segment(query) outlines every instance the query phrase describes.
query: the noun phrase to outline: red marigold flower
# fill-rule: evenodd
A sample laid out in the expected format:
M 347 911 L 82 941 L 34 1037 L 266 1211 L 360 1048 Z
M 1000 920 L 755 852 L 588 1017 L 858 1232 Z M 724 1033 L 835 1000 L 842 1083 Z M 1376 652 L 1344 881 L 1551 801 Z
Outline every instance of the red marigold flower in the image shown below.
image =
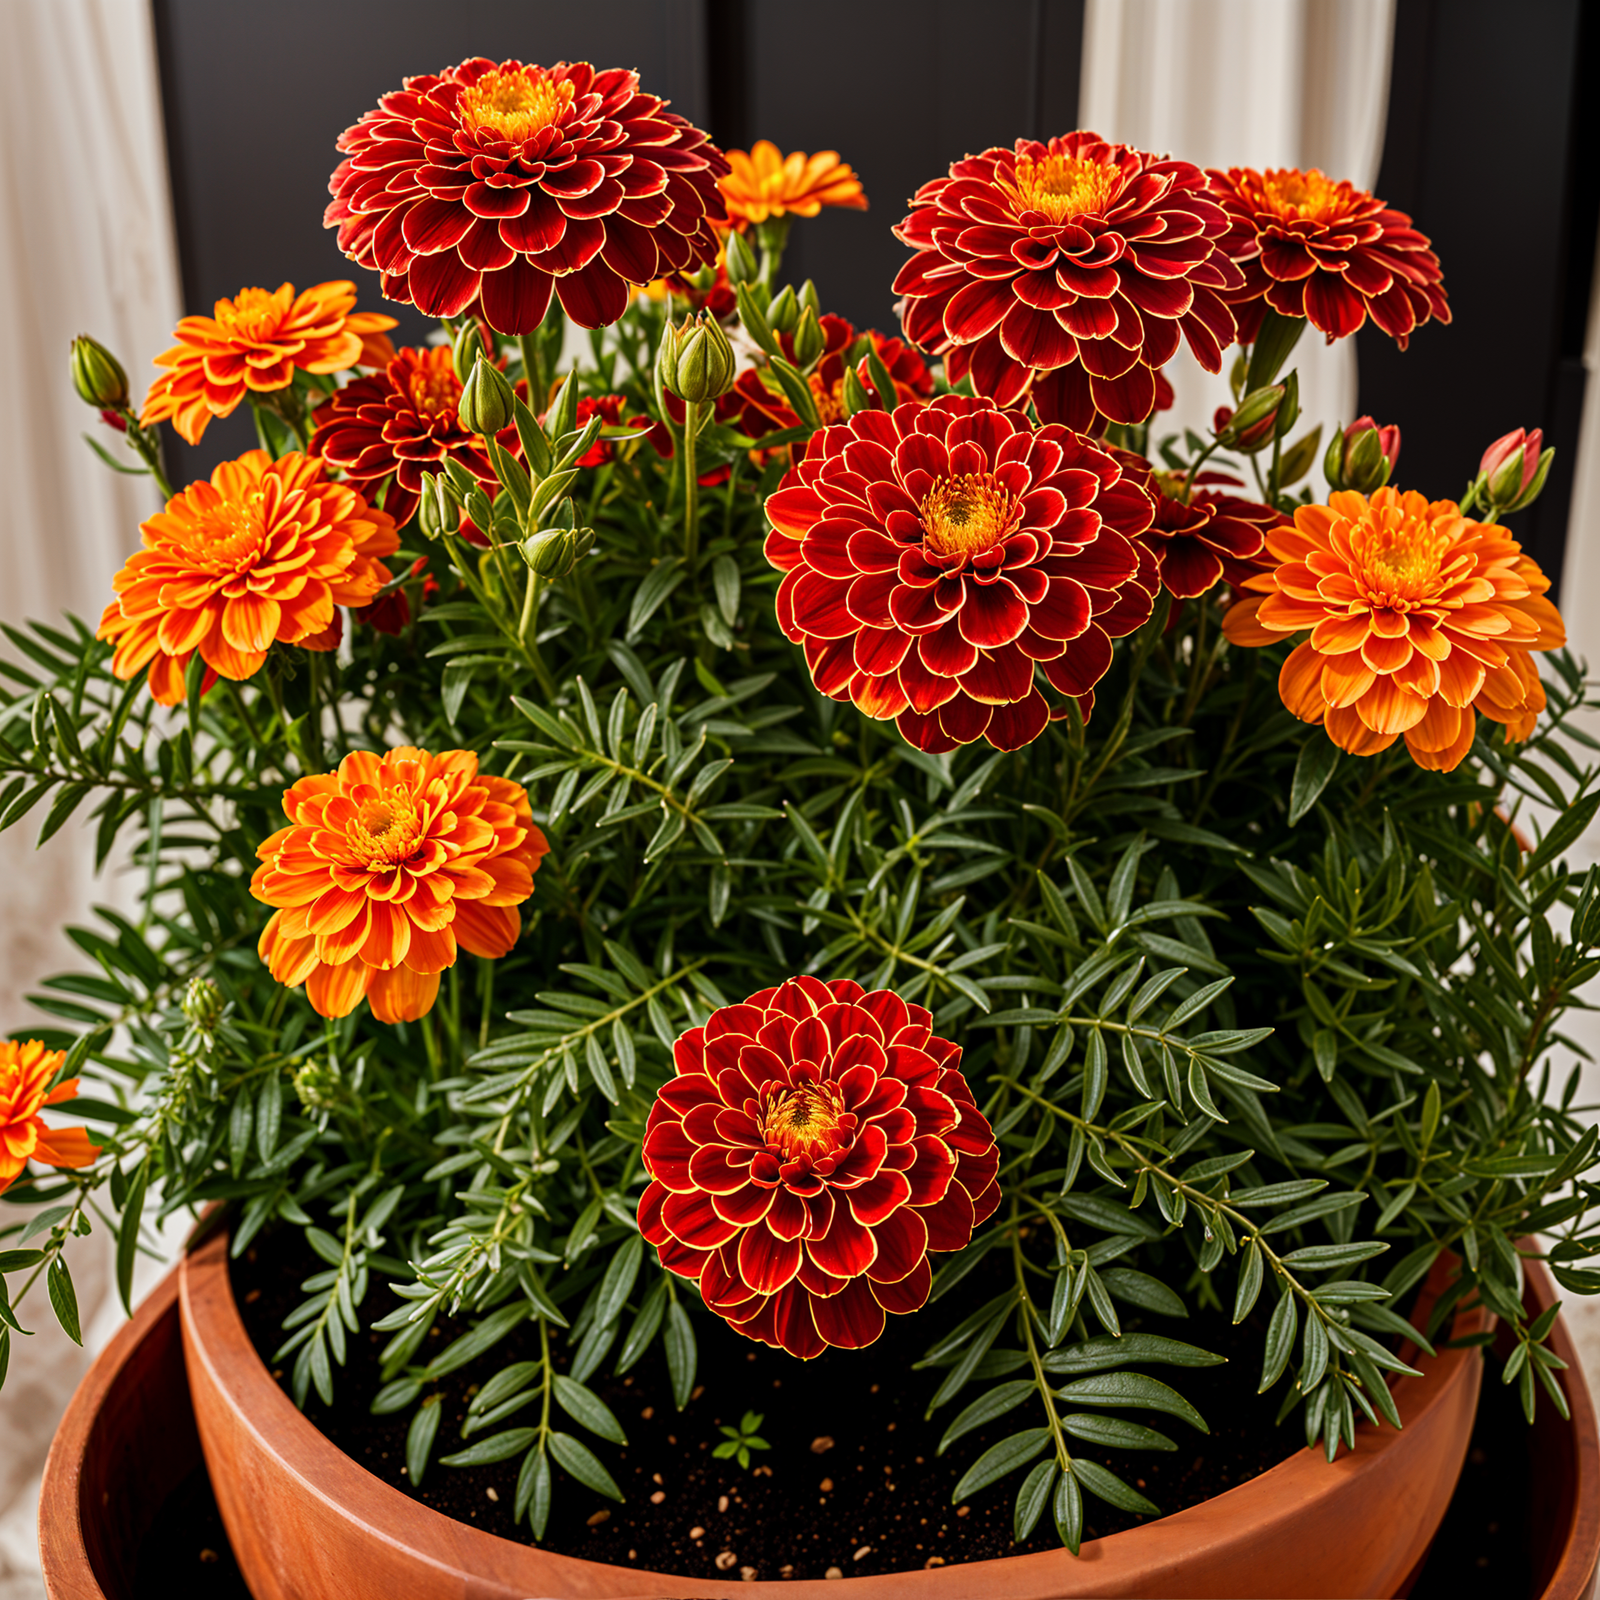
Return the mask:
M 337 140 L 347 157 L 332 175 L 325 225 L 339 227 L 339 245 L 348 257 L 383 273 L 383 293 L 435 316 L 457 316 L 476 302 L 489 325 L 507 334 L 529 333 L 544 319 L 553 289 L 570 319 L 590 330 L 615 322 L 626 308 L 629 288 L 715 260 L 723 208 L 715 182 L 729 167 L 706 135 L 639 88 L 637 73 L 562 62 L 548 68 L 476 57 L 441 73 L 408 78 Z
M 290 988 L 305 983 L 312 1006 L 324 1017 L 346 1016 L 366 997 L 379 1021 L 415 1020 L 433 1007 L 442 971 L 455 963 L 459 947 L 482 958 L 500 958 L 512 948 L 522 928 L 516 908 L 533 892 L 533 876 L 549 847 L 520 784 L 479 772 L 472 751 L 429 752 L 402 746 L 383 755 L 355 751 L 332 773 L 304 777 L 284 793 L 283 806 L 290 823 L 261 843 L 250 892 L 276 909 L 261 936 L 258 951 L 276 980 Z
M 1357 332 L 1368 316 L 1404 350 L 1413 331 L 1431 319 L 1451 321 L 1439 261 L 1410 217 L 1345 181 L 1335 182 L 1318 170 L 1232 168 L 1207 172 L 1211 192 L 1231 221 L 1221 247 L 1244 273 L 1243 287 L 1225 290 L 1223 297 L 1235 308 L 1241 343 L 1254 341 L 1268 306 L 1285 317 L 1306 318 L 1332 341 Z
M 1509 740 L 1527 738 L 1546 699 L 1529 652 L 1559 647 L 1567 639 L 1561 617 L 1546 595 L 1550 582 L 1505 528 L 1464 519 L 1457 504 L 1385 487 L 1368 497 L 1353 491 L 1335 492 L 1326 506 L 1305 506 L 1267 536 L 1267 549 L 1278 565 L 1243 584 L 1250 595 L 1227 612 L 1223 629 L 1235 645 L 1265 645 L 1310 630 L 1281 668 L 1279 687 L 1286 708 L 1306 722 L 1321 723 L 1335 744 L 1355 755 L 1375 755 L 1403 735 L 1414 761 L 1430 770 L 1454 771 L 1473 744 L 1476 711 L 1506 725 Z
M 879 719 L 894 718 L 909 743 L 938 752 L 983 738 L 998 749 L 1018 749 L 1041 734 L 1052 712 L 1033 681 L 1036 663 L 1056 690 L 1092 710 L 1092 690 L 1112 662 L 1112 642 L 1149 618 L 1157 582 L 1154 559 L 1137 538 L 1151 525 L 1153 503 L 1110 452 L 1058 425 L 1032 428 L 1024 417 L 981 400 L 945 395 L 929 404 L 865 411 L 813 435 L 803 459 L 768 500 L 767 560 L 786 574 L 776 599 L 779 625 L 804 651 L 817 688 Z
M 268 393 L 290 387 L 297 369 L 321 375 L 360 366 L 381 366 L 395 354 L 384 330 L 397 326 L 395 319 L 378 313 L 355 313 L 356 285 L 342 280 L 315 285 L 297 296 L 292 285 L 284 282 L 274 294 L 260 288 L 245 288 L 232 300 L 217 300 L 213 317 L 193 316 L 180 319 L 175 335 L 179 343 L 155 359 L 155 364 L 168 369 L 153 383 L 140 412 L 141 426 L 170 419 L 179 434 L 191 444 L 198 443 L 212 417 L 228 417 L 250 393 Z
M 844 318 L 825 313 L 818 321 L 824 337 L 824 353 L 806 378 L 821 422 L 825 425 L 843 421 L 845 376 L 851 353 L 863 338 L 869 339 L 894 388 L 897 404 L 926 402 L 933 394 L 933 376 L 922 356 L 902 341 L 870 330 L 863 336 Z M 760 368 L 750 367 L 741 372 L 733 388 L 717 405 L 718 420 L 728 422 L 751 439 L 759 439 L 772 432 L 798 427 L 802 424 L 777 385 Z M 858 379 L 870 395 L 875 395 L 865 352 L 853 364 Z M 793 334 L 778 335 L 785 359 L 795 362 Z
M 730 224 L 742 232 L 747 226 L 790 215 L 816 217 L 824 205 L 866 210 L 868 203 L 860 181 L 836 151 L 783 153 L 768 140 L 757 140 L 749 153 L 734 149 L 727 152 L 730 169 L 719 184 Z
M 68 1077 L 51 1088 L 50 1084 L 65 1060 L 65 1052 L 47 1050 L 41 1040 L 0 1042 L 0 1193 L 13 1185 L 30 1159 L 45 1166 L 74 1169 L 89 1166 L 101 1153 L 89 1140 L 86 1127 L 51 1128 L 39 1114 L 42 1108 L 76 1098 L 80 1079 Z
M 335 648 L 339 639 L 337 606 L 364 607 L 392 577 L 382 560 L 399 546 L 393 520 L 347 486 L 327 480 L 321 460 L 292 452 L 275 461 L 259 449 L 218 467 L 209 482 L 195 483 L 140 526 L 143 543 L 113 580 L 116 596 L 103 613 L 96 637 L 116 641 L 112 672 L 126 680 L 148 665 L 150 692 L 159 703 L 173 705 L 184 699 L 186 665 L 197 650 L 213 674 L 240 681 L 255 675 L 277 641 L 323 652 Z
M 446 458 L 460 462 L 493 494 L 498 482 L 481 440 L 462 425 L 457 412 L 462 386 L 455 372 L 449 347 L 404 348 L 379 372 L 351 381 L 314 411 L 310 452 L 343 471 L 346 480 L 374 503 L 383 489 L 383 508 L 399 528 L 410 522 L 419 505 L 423 472 L 439 472 Z M 518 456 L 522 446 L 513 426 L 498 435 L 498 442 Z
M 647 1121 L 642 1158 L 650 1180 L 639 1203 L 639 1229 L 669 1270 L 696 1281 L 706 1305 L 739 1332 L 807 1360 L 829 1347 L 862 1348 L 882 1335 L 887 1313 L 906 1314 L 925 1304 L 932 1282 L 927 1252 L 962 1249 L 999 1204 L 997 1143 L 958 1068 L 960 1048 L 933 1034 L 931 1013 L 885 989 L 868 993 L 855 981 L 802 976 L 718 1010 L 674 1044 L 676 1075 L 660 1091 Z
M 1229 224 L 1199 168 L 1077 132 L 1045 143 L 1028 140 L 968 157 L 916 192 L 911 213 L 894 232 L 916 252 L 895 279 L 907 338 L 943 357 L 952 385 L 970 376 L 978 392 L 1010 407 L 1032 392 L 1042 418 L 1085 431 L 1097 414 L 1115 423 L 1136 424 L 1150 416 L 1159 399 L 1156 372 L 1177 352 L 1180 332 L 1203 367 L 1214 373 L 1235 336 L 1234 317 L 1218 294 L 1240 284 L 1240 273 L 1217 247 Z
M 1156 478 L 1157 501 L 1154 520 L 1144 537 L 1153 551 L 1164 587 L 1176 600 L 1195 598 L 1207 592 L 1228 572 L 1254 560 L 1264 550 L 1267 531 L 1284 523 L 1283 515 L 1268 506 L 1239 497 L 1214 484 L 1237 486 L 1238 480 L 1220 473 L 1201 473 L 1189 501 L 1166 492 Z

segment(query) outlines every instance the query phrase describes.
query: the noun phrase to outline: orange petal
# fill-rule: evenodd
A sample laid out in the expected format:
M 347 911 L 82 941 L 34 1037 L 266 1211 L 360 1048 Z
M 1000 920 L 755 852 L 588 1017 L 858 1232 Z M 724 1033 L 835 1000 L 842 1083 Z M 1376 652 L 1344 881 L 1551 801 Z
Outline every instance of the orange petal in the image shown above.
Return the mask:
M 1376 733 L 1363 722 L 1354 707 L 1329 708 L 1324 723 L 1328 735 L 1340 748 L 1353 755 L 1365 757 L 1377 754 L 1394 743 L 1397 735 Z
M 404 965 L 387 971 L 374 974 L 367 994 L 375 1018 L 386 1023 L 417 1020 L 431 1009 L 436 1000 L 440 984 L 438 972 L 422 974 Z
M 307 981 L 307 995 L 314 1009 L 325 1018 L 341 1018 L 354 1010 L 366 993 L 374 973 L 359 961 L 351 960 L 339 965 L 318 962 Z
M 57 1129 L 42 1128 L 33 1153 L 33 1160 L 59 1168 L 81 1168 L 92 1164 L 100 1155 L 100 1148 L 89 1141 L 86 1128 L 80 1127 Z
M 1300 644 L 1288 657 L 1280 670 L 1279 691 L 1285 707 L 1300 720 L 1314 723 L 1322 720 L 1327 705 L 1320 688 L 1323 660 L 1309 644 Z

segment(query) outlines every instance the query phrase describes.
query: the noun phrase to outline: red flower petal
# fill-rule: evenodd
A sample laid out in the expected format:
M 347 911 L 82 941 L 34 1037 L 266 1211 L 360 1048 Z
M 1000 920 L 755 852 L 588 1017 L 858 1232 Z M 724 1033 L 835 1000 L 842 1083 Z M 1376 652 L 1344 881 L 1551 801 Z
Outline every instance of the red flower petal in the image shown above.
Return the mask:
M 865 1348 L 883 1334 L 886 1321 L 884 1309 L 865 1280 L 855 1278 L 838 1294 L 827 1299 L 812 1298 L 811 1314 L 818 1333 L 830 1346 L 851 1349 Z
M 737 1259 L 739 1275 L 757 1293 L 772 1294 L 792 1281 L 798 1272 L 802 1257 L 802 1247 L 797 1239 L 780 1239 L 764 1225 L 748 1228 L 739 1239 Z
M 871 1230 L 857 1221 L 846 1206 L 837 1206 L 827 1235 L 808 1240 L 806 1246 L 809 1256 L 829 1275 L 842 1278 L 852 1278 L 866 1271 L 876 1258 L 877 1248 Z
M 682 1243 L 701 1250 L 713 1250 L 735 1237 L 739 1230 L 737 1225 L 718 1215 L 711 1197 L 699 1192 L 675 1193 L 668 1196 L 662 1206 L 662 1221 L 672 1235 Z
M 928 1245 L 928 1230 L 923 1218 L 909 1206 L 903 1206 L 893 1212 L 874 1230 L 878 1248 L 878 1257 L 866 1275 L 875 1282 L 896 1282 L 908 1276 L 924 1258 Z
M 889 1314 L 908 1314 L 923 1308 L 931 1291 L 932 1273 L 930 1264 L 925 1255 L 906 1277 L 894 1283 L 882 1283 L 869 1279 L 873 1295 Z

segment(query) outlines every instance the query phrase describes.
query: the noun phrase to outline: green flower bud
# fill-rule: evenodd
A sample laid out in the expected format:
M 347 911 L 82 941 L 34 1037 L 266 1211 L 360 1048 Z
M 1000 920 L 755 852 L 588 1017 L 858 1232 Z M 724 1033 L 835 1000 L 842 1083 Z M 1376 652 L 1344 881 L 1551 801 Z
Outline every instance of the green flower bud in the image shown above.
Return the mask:
M 767 312 L 767 321 L 775 333 L 792 333 L 798 324 L 800 313 L 800 305 L 792 286 L 786 286 L 772 299 Z
M 1274 438 L 1287 391 L 1284 385 L 1276 384 L 1253 392 L 1245 397 L 1236 411 L 1230 411 L 1225 407 L 1218 408 L 1214 420 L 1214 433 L 1223 447 L 1250 453 L 1266 447 Z
M 687 402 L 701 403 L 716 400 L 732 389 L 737 359 L 727 335 L 716 320 L 703 314 L 686 320 L 681 327 L 666 326 L 657 358 L 657 370 L 664 389 Z
M 1334 436 L 1324 457 L 1323 470 L 1331 490 L 1351 490 L 1370 496 L 1388 482 L 1398 458 L 1401 440 L 1398 426 L 1380 426 L 1369 416 L 1363 416 Z
M 497 434 L 513 421 L 513 389 L 503 373 L 480 353 L 464 386 L 458 404 L 458 415 L 463 426 L 473 433 L 485 436 Z
M 1495 512 L 1507 514 L 1523 509 L 1534 501 L 1542 491 L 1554 453 L 1553 448 L 1541 451 L 1542 430 L 1536 429 L 1529 433 L 1520 428 L 1496 440 L 1486 451 L 1480 464 L 1480 492 L 1487 506 Z
M 81 335 L 73 340 L 71 348 L 71 374 L 77 393 L 87 404 L 101 410 L 121 410 L 129 405 L 128 377 L 118 361 L 105 347 L 86 335 Z
M 593 544 L 595 535 L 591 529 L 551 528 L 530 535 L 520 546 L 523 559 L 534 573 L 548 582 L 570 574 L 578 561 Z
M 826 342 L 815 312 L 808 305 L 802 312 L 793 337 L 793 346 L 796 364 L 803 370 L 809 370 L 825 351 Z
M 211 980 L 198 976 L 191 979 L 186 989 L 181 1005 L 185 1017 L 203 1032 L 212 1033 L 220 1022 L 225 1003 L 218 987 Z
M 475 319 L 469 319 L 463 324 L 456 337 L 453 348 L 453 364 L 457 378 L 464 386 L 475 366 L 478 356 L 485 353 L 485 349 L 480 328 Z
M 342 1085 L 342 1074 L 336 1062 L 308 1059 L 295 1071 L 292 1082 L 295 1094 L 302 1108 L 308 1112 L 317 1113 L 333 1110 L 339 1102 Z
M 735 286 L 755 282 L 759 277 L 759 264 L 756 256 L 743 234 L 736 232 L 729 235 L 726 247 L 726 267 L 730 284 Z

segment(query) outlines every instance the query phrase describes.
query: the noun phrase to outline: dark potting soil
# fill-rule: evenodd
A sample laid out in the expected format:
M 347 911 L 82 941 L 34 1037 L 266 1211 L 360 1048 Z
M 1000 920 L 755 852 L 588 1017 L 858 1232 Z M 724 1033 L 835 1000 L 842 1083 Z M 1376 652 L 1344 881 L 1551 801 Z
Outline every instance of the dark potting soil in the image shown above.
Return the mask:
M 230 1545 L 204 1464 L 189 1474 L 168 1497 L 147 1532 L 136 1558 L 131 1600 L 251 1600 Z
M 543 1547 L 583 1558 L 669 1573 L 779 1578 L 891 1572 L 1057 1548 L 1048 1514 L 1028 1542 L 1013 1542 L 1014 1475 L 956 1507 L 949 1500 L 955 1481 L 990 1444 L 1035 1421 L 1023 1407 L 936 1455 L 945 1428 L 979 1390 L 971 1387 L 927 1421 L 923 1412 L 943 1373 L 911 1370 L 932 1333 L 926 1317 L 891 1318 L 886 1335 L 864 1352 L 831 1351 L 807 1364 L 742 1337 L 703 1311 L 694 1316 L 699 1352 L 697 1387 L 683 1412 L 674 1409 L 664 1356 L 658 1346 L 621 1380 L 597 1373 L 589 1383 L 618 1417 L 630 1443 L 618 1448 L 587 1437 L 627 1497 L 620 1506 L 554 1469 L 553 1508 Z M 1113 1454 L 1079 1446 L 1085 1457 L 1103 1462 L 1170 1514 L 1257 1476 L 1294 1452 L 1304 1438 L 1294 1423 L 1273 1426 L 1280 1395 L 1257 1396 L 1262 1328 L 1129 1315 L 1124 1324 L 1189 1340 L 1230 1359 L 1220 1367 L 1158 1370 L 1211 1424 L 1208 1436 L 1171 1417 L 1136 1415 L 1174 1440 L 1176 1451 Z M 335 1404 L 325 1407 L 313 1393 L 305 1413 L 342 1450 L 383 1480 L 444 1514 L 509 1539 L 530 1543 L 528 1524 L 512 1522 L 519 1461 L 452 1469 L 436 1459 L 456 1449 L 470 1396 L 503 1364 L 537 1355 L 537 1337 L 524 1328 L 440 1384 L 444 1411 L 432 1461 L 420 1487 L 407 1482 L 404 1460 L 410 1412 L 374 1417 L 368 1407 L 379 1386 L 379 1355 L 390 1334 L 365 1333 L 351 1340 L 347 1367 L 335 1371 Z M 323 1267 L 294 1230 L 264 1236 L 231 1269 L 234 1290 L 252 1343 L 283 1384 L 290 1362 L 273 1367 L 285 1317 L 304 1298 L 298 1285 Z M 772 1448 L 752 1455 L 750 1471 L 711 1453 L 747 1410 L 762 1414 L 759 1433 Z M 1085 1496 L 1086 1538 L 1135 1526 L 1142 1520 Z M 373 1283 L 362 1320 L 377 1320 L 399 1303 L 385 1285 Z M 1004 1286 L 985 1286 L 981 1268 L 962 1283 L 962 1303 L 979 1304 Z M 440 1349 L 465 1327 L 440 1321 L 427 1342 Z

